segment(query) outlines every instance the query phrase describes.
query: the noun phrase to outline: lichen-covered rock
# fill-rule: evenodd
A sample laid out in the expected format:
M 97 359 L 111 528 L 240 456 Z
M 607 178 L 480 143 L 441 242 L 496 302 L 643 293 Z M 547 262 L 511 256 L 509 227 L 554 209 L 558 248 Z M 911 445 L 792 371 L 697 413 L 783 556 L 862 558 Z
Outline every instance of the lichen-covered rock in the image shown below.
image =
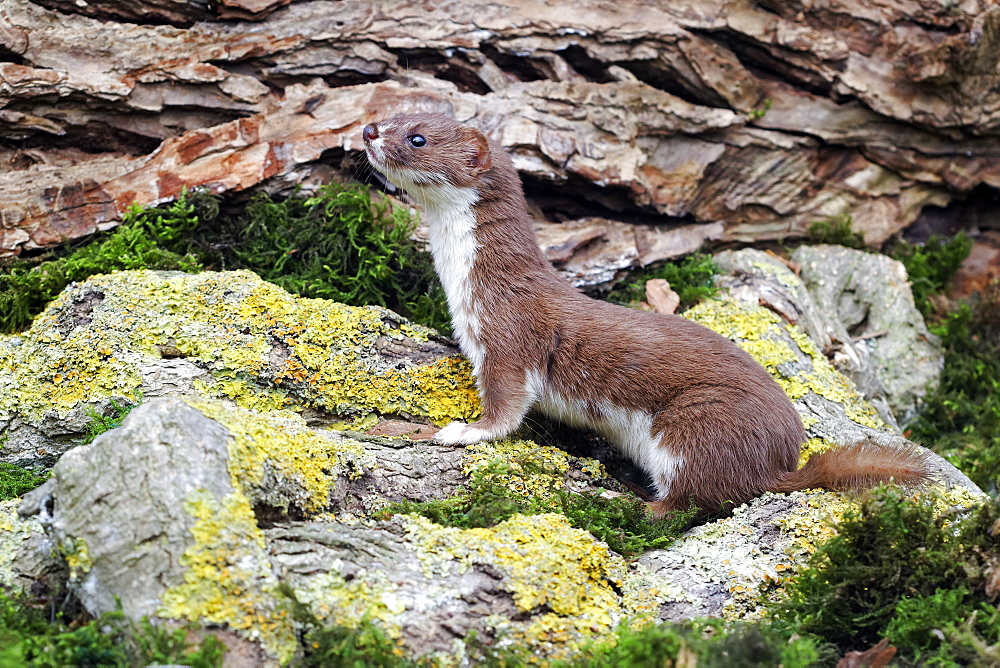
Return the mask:
M 325 300 L 298 298 L 246 271 L 196 274 L 132 271 L 94 277 L 69 287 L 35 321 L 27 332 L 0 342 L 0 421 L 8 438 L 0 448 L 0 459 L 25 465 L 50 464 L 78 438 L 91 418 L 88 412 L 105 410 L 111 398 L 134 402 L 139 397 L 198 394 L 209 397 L 227 397 L 244 406 L 262 409 L 308 410 L 312 417 L 355 428 L 371 425 L 382 416 L 400 416 L 437 423 L 476 416 L 479 404 L 468 364 L 455 347 L 440 340 L 432 330 L 411 323 L 392 312 L 379 307 L 352 307 Z
M 856 500 L 846 495 L 814 490 L 787 494 L 766 493 L 736 509 L 731 516 L 691 529 L 667 549 L 648 552 L 637 561 L 655 577 L 668 580 L 688 594 L 687 599 L 671 598 L 660 607 L 660 620 L 678 622 L 700 616 L 719 617 L 736 620 L 754 619 L 762 613 L 765 599 L 773 597 L 787 579 L 804 568 L 817 547 L 836 534 L 836 525 L 847 510 L 856 508 Z M 914 493 L 913 498 L 934 505 L 942 511 L 959 507 L 969 508 L 979 505 L 985 497 L 971 486 L 955 485 L 952 489 L 934 488 Z
M 654 593 L 643 584 L 656 580 L 643 570 L 632 569 L 604 544 L 555 515 L 514 518 L 491 529 L 447 530 L 415 516 L 352 525 L 352 518 L 388 499 L 452 495 L 463 470 L 475 469 L 484 453 L 429 443 L 410 449 L 404 439 L 355 440 L 334 432 L 312 429 L 295 414 L 263 415 L 219 401 L 159 397 L 134 409 L 119 428 L 63 455 L 48 482 L 25 497 L 20 513 L 39 521 L 69 567 L 69 584 L 94 615 L 115 609 L 118 597 L 124 613 L 224 626 L 259 644 L 261 661 L 289 662 L 299 651 L 282 583 L 323 622 L 355 625 L 363 619 L 376 619 L 414 653 L 460 654 L 462 634 L 472 630 L 485 637 L 501 631 L 551 655 L 566 651 L 566 639 L 582 640 L 638 614 L 653 614 L 671 585 L 663 579 Z M 562 460 L 564 472 L 569 456 L 551 448 L 541 448 L 545 457 Z M 453 473 L 442 476 L 436 466 L 450 458 Z M 353 509 L 338 522 L 329 511 Z M 375 481 L 371 486 L 351 487 L 361 479 Z M 288 517 L 310 518 L 308 522 L 290 523 Z M 414 478 L 423 478 L 423 489 L 414 489 Z
M 882 421 L 893 428 L 911 418 L 919 400 L 938 377 L 944 360 L 938 341 L 928 330 L 921 315 L 914 305 L 905 270 L 901 263 L 884 256 L 836 246 L 823 245 L 797 248 L 791 259 L 801 265 L 801 277 L 776 258 L 758 250 L 725 251 L 716 255 L 716 261 L 731 277 L 721 279 L 721 284 L 736 296 L 748 302 L 759 301 L 805 332 L 824 353 L 831 355 L 834 367 L 848 378 L 877 410 Z
M 36 517 L 21 518 L 18 513 L 19 498 L 0 501 L 0 591 L 22 592 L 30 595 L 52 593 L 51 585 L 65 581 L 64 562 L 54 551 L 54 544 L 44 531 Z
M 411 655 L 434 656 L 442 665 L 463 661 L 466 636 L 527 647 L 541 659 L 569 657 L 582 645 L 605 636 L 620 623 L 683 619 L 694 614 L 742 616 L 757 610 L 759 589 L 797 570 L 850 501 L 832 492 L 768 494 L 735 511 L 733 517 L 700 526 L 674 545 L 630 563 L 558 514 L 517 516 L 486 530 L 446 528 L 412 515 L 377 521 L 372 513 L 394 500 L 448 498 L 481 466 L 534 453 L 545 472 L 519 478 L 509 492 L 545 498 L 558 488 L 593 492 L 602 468 L 528 441 L 505 441 L 462 448 L 315 428 L 317 415 L 325 425 L 364 427 L 381 416 L 397 414 L 432 421 L 471 414 L 477 405 L 465 361 L 425 331 L 382 309 L 354 309 L 318 300 L 297 299 L 244 273 L 193 275 L 132 272 L 97 278 L 71 288 L 21 337 L 8 339 L 0 359 L 1 407 L 9 417 L 8 427 L 58 430 L 97 402 L 143 389 L 146 400 L 117 428 L 61 456 L 50 481 L 26 497 L 20 512 L 45 530 L 0 519 L 0 581 L 29 582 L 43 541 L 55 546 L 72 588 L 93 614 L 113 609 L 117 595 L 126 613 L 228 628 L 249 644 L 258 664 L 290 662 L 302 651 L 288 605 L 289 593 L 324 624 L 377 623 Z M 798 408 L 809 433 L 805 453 L 862 440 L 901 439 L 807 336 L 776 313 L 799 307 L 787 296 L 797 277 L 772 271 L 767 280 L 744 273 L 723 283 L 731 288 L 719 298 L 690 309 L 685 315 L 735 340 L 772 373 Z M 942 460 L 938 478 L 953 490 L 927 492 L 947 504 L 974 505 L 976 487 Z M 162 392 L 190 396 L 151 398 Z
M 266 532 L 274 562 L 302 602 L 325 621 L 355 627 L 362 619 L 378 620 L 388 632 L 417 654 L 437 654 L 449 663 L 463 655 L 463 639 L 473 630 L 481 640 L 502 637 L 502 644 L 517 644 L 548 658 L 568 656 L 574 647 L 608 633 L 620 622 L 653 614 L 662 602 L 685 594 L 666 579 L 653 576 L 644 568 L 631 566 L 587 532 L 573 527 L 559 514 L 516 516 L 488 529 L 444 528 L 418 516 L 397 517 L 391 522 L 370 526 L 309 523 L 277 527 Z

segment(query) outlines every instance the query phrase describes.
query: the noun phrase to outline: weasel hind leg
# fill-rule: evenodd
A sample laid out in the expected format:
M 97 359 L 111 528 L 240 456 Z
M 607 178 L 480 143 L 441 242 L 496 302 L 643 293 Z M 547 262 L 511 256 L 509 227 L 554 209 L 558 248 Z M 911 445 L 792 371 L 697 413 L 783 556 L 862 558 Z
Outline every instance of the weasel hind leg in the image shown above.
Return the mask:
M 682 498 L 674 496 L 667 496 L 666 498 L 646 503 L 650 513 L 655 520 L 669 519 L 676 513 L 688 511 L 692 507 L 691 498 Z

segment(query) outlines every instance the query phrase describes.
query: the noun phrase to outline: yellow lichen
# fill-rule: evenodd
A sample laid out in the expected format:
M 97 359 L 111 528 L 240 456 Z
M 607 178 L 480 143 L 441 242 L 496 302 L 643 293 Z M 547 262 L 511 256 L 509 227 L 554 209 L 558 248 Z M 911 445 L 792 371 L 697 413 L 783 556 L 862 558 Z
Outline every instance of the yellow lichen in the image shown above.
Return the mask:
M 189 404 L 207 416 L 223 424 L 233 437 L 229 444 L 229 470 L 234 487 L 246 492 L 252 489 L 264 489 L 265 474 L 269 473 L 268 485 L 272 494 L 285 496 L 285 506 L 290 501 L 306 512 L 317 513 L 328 505 L 330 493 L 340 475 L 354 480 L 377 466 L 374 457 L 365 450 L 361 442 L 311 429 L 301 417 L 287 411 L 279 415 L 260 415 L 252 411 L 229 406 L 220 402 L 188 400 Z
M 282 662 L 289 662 L 298 647 L 288 611 L 278 605 L 277 581 L 274 577 L 266 554 L 263 534 L 258 526 L 248 498 L 237 490 L 220 500 L 207 491 L 194 491 L 189 496 L 184 509 L 196 519 L 191 531 L 194 542 L 183 554 L 181 562 L 187 569 L 184 583 L 169 588 L 162 597 L 158 613 L 161 617 L 197 621 L 204 624 L 223 624 L 262 644 L 271 653 Z
M 407 539 L 415 548 L 426 577 L 453 572 L 467 572 L 475 563 L 489 564 L 503 576 L 501 586 L 511 594 L 518 609 L 528 616 L 522 621 L 497 621 L 497 627 L 508 639 L 525 644 L 551 658 L 565 656 L 579 648 L 580 644 L 606 634 L 622 620 L 635 615 L 649 613 L 649 601 L 637 595 L 628 600 L 641 605 L 632 610 L 617 592 L 632 576 L 622 558 L 611 551 L 588 532 L 573 528 L 563 515 L 543 514 L 530 516 L 517 515 L 491 528 L 465 529 L 442 527 L 418 516 L 407 516 Z
M 33 324 L 15 346 L 0 346 L 0 412 L 17 411 L 34 421 L 51 410 L 63 415 L 81 403 L 113 396 L 134 397 L 141 383 L 139 368 L 159 359 L 162 347 L 170 348 L 210 374 L 210 380 L 196 384 L 200 391 L 214 397 L 228 397 L 241 405 L 262 410 L 315 407 L 343 417 L 346 425 L 368 424 L 382 415 L 409 415 L 442 424 L 455 419 L 472 419 L 478 414 L 479 404 L 468 362 L 459 355 L 431 358 L 422 364 L 379 355 L 380 346 L 405 339 L 409 332 L 426 342 L 430 330 L 409 324 L 384 309 L 352 307 L 324 300 L 298 298 L 246 271 L 189 275 L 131 271 L 93 277 L 77 288 L 65 291 Z M 76 315 L 81 294 L 94 295 L 86 321 Z
M 875 410 L 843 375 L 836 371 L 829 361 L 801 329 L 789 324 L 783 324 L 779 316 L 766 308 L 737 301 L 717 300 L 702 303 L 685 312 L 685 316 L 733 340 L 755 358 L 763 367 L 769 371 L 792 401 L 800 399 L 811 392 L 840 405 L 848 418 L 861 425 L 877 428 L 885 426 Z M 800 356 L 787 342 L 783 336 L 790 337 L 806 357 Z M 812 368 L 799 372 L 792 370 L 805 364 Z
M 260 643 L 277 658 L 285 662 L 295 653 L 296 643 L 290 617 L 278 602 L 277 582 L 266 555 L 264 539 L 251 506 L 250 496 L 278 506 L 295 505 L 305 512 L 318 512 L 328 505 L 331 490 L 341 475 L 354 479 L 375 466 L 374 459 L 358 441 L 310 429 L 299 415 L 288 411 L 266 415 L 214 401 L 188 399 L 187 403 L 225 427 L 232 437 L 228 443 L 228 469 L 234 492 L 220 500 L 204 490 L 191 493 L 184 509 L 195 518 L 191 544 L 185 551 L 181 562 L 186 568 L 184 583 L 170 588 L 162 597 L 159 615 L 211 624 L 223 624 Z
M 811 456 L 839 447 L 835 444 L 822 438 L 814 437 L 806 440 L 801 446 L 800 459 L 799 465 L 802 466 Z
M 468 476 L 500 462 L 513 469 L 510 475 L 499 473 L 492 475 L 492 481 L 502 484 L 515 496 L 531 496 L 543 501 L 553 498 L 556 493 L 564 487 L 565 473 L 569 468 L 569 455 L 563 451 L 547 446 L 540 446 L 530 441 L 518 440 L 506 440 L 491 442 L 482 442 L 468 446 L 463 462 L 463 473 Z
M 394 617 L 406 611 L 406 605 L 400 597 L 401 585 L 391 581 L 381 573 L 370 570 L 354 575 L 351 581 L 347 581 L 338 571 L 335 565 L 328 573 L 315 574 L 308 579 L 308 586 L 301 586 L 296 589 L 296 597 L 299 602 L 308 606 L 314 615 L 328 625 L 339 625 L 354 629 L 364 622 L 378 622 L 379 626 L 390 637 L 396 639 L 401 637 L 401 627 Z
M 71 581 L 76 581 L 91 570 L 92 566 L 92 561 L 89 554 L 89 550 L 85 539 L 81 537 L 77 537 L 73 539 L 65 541 L 59 545 L 59 549 L 63 556 L 70 571 L 69 577 Z
M 802 281 L 793 273 L 787 270 L 784 266 L 761 261 L 751 262 L 751 267 L 757 269 L 762 275 L 773 278 L 785 287 L 796 288 L 802 285 Z
M 820 546 L 836 534 L 836 526 L 848 511 L 858 508 L 857 500 L 848 495 L 831 492 L 799 492 L 790 497 L 796 499 L 800 502 L 788 512 L 776 518 L 775 523 L 781 530 L 786 542 L 785 555 L 794 563 L 804 564 L 805 560 Z M 782 571 L 791 570 L 783 567 Z

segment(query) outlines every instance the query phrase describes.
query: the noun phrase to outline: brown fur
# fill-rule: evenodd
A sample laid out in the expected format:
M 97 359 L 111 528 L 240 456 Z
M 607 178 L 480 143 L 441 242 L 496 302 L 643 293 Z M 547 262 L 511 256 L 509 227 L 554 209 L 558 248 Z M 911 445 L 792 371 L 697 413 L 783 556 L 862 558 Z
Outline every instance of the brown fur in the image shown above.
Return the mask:
M 483 418 L 469 426 L 500 436 L 513 432 L 539 397 L 526 380 L 533 372 L 541 375 L 547 388 L 583 407 L 581 415 L 568 419 L 578 426 L 599 427 L 609 414 L 607 406 L 652 417 L 652 434 L 666 454 L 684 461 L 674 477 L 660 463 L 632 453 L 637 463 L 650 473 L 662 495 L 651 507 L 656 515 L 687 508 L 692 500 L 704 510 L 742 503 L 766 491 L 790 491 L 812 487 L 843 488 L 867 487 L 891 478 L 904 483 L 918 483 L 927 476 L 920 451 L 874 446 L 839 450 L 814 457 L 803 469 L 796 471 L 804 431 L 796 409 L 772 377 L 745 351 L 713 331 L 680 317 L 637 311 L 588 298 L 565 282 L 541 253 L 534 235 L 519 178 L 507 154 L 477 131 L 437 115 L 399 116 L 366 128 L 365 138 L 382 137 L 384 146 L 376 156 L 369 146 L 369 159 L 391 177 L 401 169 L 415 170 L 417 176 L 408 189 L 427 207 L 437 205 L 435 191 L 422 188 L 426 180 L 476 190 L 474 239 L 479 246 L 467 278 L 482 327 L 477 336 L 463 340 L 463 348 L 472 359 L 477 346 L 486 353 L 476 375 L 483 402 Z M 415 149 L 407 141 L 418 132 L 428 145 Z

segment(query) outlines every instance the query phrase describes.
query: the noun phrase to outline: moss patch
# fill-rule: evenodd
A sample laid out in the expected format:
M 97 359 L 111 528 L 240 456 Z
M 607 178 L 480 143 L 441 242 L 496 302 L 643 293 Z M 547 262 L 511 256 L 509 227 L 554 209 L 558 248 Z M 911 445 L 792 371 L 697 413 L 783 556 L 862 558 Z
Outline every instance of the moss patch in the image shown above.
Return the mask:
M 201 265 L 195 255 L 170 249 L 178 238 L 192 232 L 204 217 L 218 215 L 218 204 L 210 198 L 191 199 L 185 192 L 176 202 L 156 209 L 156 214 L 147 214 L 134 205 L 123 217 L 123 224 L 111 233 L 99 235 L 82 247 L 52 252 L 36 260 L 11 260 L 0 268 L 0 332 L 11 332 L 20 330 L 71 282 L 84 280 L 93 275 L 119 270 L 144 269 L 195 271 L 201 269 Z
M 365 186 L 332 184 L 321 187 L 313 197 L 296 195 L 280 201 L 260 192 L 234 214 L 222 214 L 219 199 L 204 192 L 183 192 L 176 201 L 156 207 L 131 207 L 116 230 L 96 235 L 76 247 L 50 251 L 36 259 L 8 261 L 0 269 L 0 332 L 19 331 L 71 282 L 118 270 L 147 269 L 197 271 L 203 268 L 248 269 L 298 295 L 333 300 L 360 306 L 374 304 L 388 307 L 425 324 L 447 330 L 449 321 L 444 293 L 434 273 L 430 255 L 409 238 L 417 222 L 410 213 L 380 197 L 373 198 Z
M 926 396 L 922 414 L 908 425 L 914 439 L 933 446 L 992 496 L 997 496 L 1000 477 L 1000 282 L 993 284 L 973 305 L 963 305 L 957 311 L 942 318 L 931 330 L 942 338 L 945 349 L 945 363 L 938 387 Z
M 671 288 L 680 297 L 680 309 L 686 309 L 699 302 L 714 296 L 718 291 L 713 278 L 718 273 L 718 269 L 711 255 L 699 253 L 674 262 L 668 262 L 659 267 L 642 269 L 631 274 L 626 282 L 608 293 L 606 299 L 611 302 L 629 305 L 645 301 L 645 285 L 648 280 L 663 279 L 669 283 Z
M 48 479 L 49 475 L 39 475 L 29 470 L 4 462 L 0 462 L 0 501 L 16 498 L 39 486 Z
M 187 641 L 188 629 L 184 628 L 170 630 L 154 627 L 146 618 L 137 623 L 129 620 L 120 612 L 112 612 L 93 619 L 38 605 L 36 601 L 20 596 L 9 596 L 0 590 L 0 666 L 40 666 L 55 668 L 86 666 L 121 666 L 182 665 L 194 668 L 208 668 L 221 666 L 225 648 L 222 642 L 209 635 L 197 647 Z
M 897 240 L 885 247 L 885 254 L 903 263 L 906 268 L 915 304 L 925 317 L 933 311 L 929 296 L 946 290 L 952 278 L 961 264 L 969 254 L 974 241 L 961 231 L 950 239 L 935 235 L 921 245 L 909 243 L 903 240 Z
M 562 513 L 573 526 L 590 532 L 619 554 L 632 555 L 653 549 L 665 548 L 688 526 L 696 511 L 677 513 L 669 519 L 655 521 L 651 519 L 645 504 L 631 495 L 605 494 L 573 489 L 566 475 L 571 465 L 596 476 L 605 477 L 603 467 L 594 460 L 579 460 L 560 450 L 526 441 L 508 441 L 478 443 L 469 447 L 463 470 L 470 478 L 469 483 L 450 498 L 421 502 L 406 502 L 391 504 L 383 511 L 383 516 L 399 513 L 419 515 L 441 525 L 461 528 L 492 527 L 518 514 Z
M 821 547 L 811 559 L 811 568 L 804 571 L 788 586 L 786 597 L 771 610 L 774 624 L 800 634 L 812 634 L 837 645 L 842 651 L 867 649 L 887 634 L 907 659 L 922 659 L 944 647 L 934 629 L 950 629 L 948 652 L 936 656 L 952 660 L 990 662 L 983 652 L 995 638 L 996 628 L 991 618 L 973 619 L 973 613 L 993 595 L 990 577 L 998 558 L 999 512 L 995 502 L 969 511 L 954 508 L 938 513 L 932 505 L 910 499 L 891 489 L 872 494 L 855 510 L 849 510 L 838 526 L 838 534 Z M 946 601 L 953 607 L 942 617 L 928 614 Z

